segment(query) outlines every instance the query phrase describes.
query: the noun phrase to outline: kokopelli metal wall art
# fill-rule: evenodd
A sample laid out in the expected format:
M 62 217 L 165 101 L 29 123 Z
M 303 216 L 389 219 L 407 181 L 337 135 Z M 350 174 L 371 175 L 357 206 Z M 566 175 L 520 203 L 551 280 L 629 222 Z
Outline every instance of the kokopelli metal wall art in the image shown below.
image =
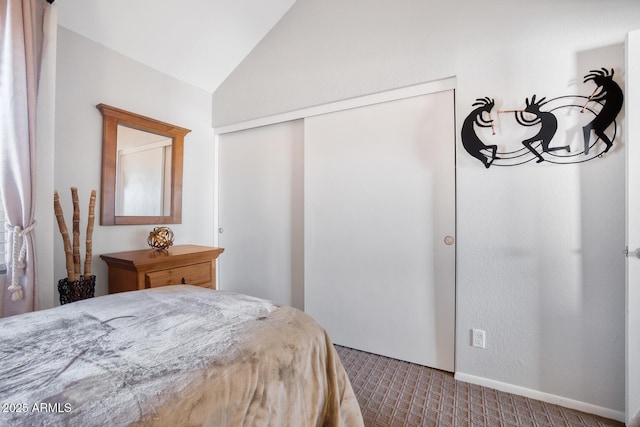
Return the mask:
M 613 141 L 605 134 L 605 130 L 613 123 L 618 114 L 621 110 L 623 102 L 623 91 L 613 79 L 614 72 L 612 68 L 610 72 L 603 68 L 600 70 L 592 70 L 585 78 L 584 82 L 592 81 L 597 85 L 590 97 L 591 101 L 602 102 L 602 108 L 592 121 L 583 127 L 584 143 L 584 151 L 587 155 L 590 150 L 590 139 L 591 129 L 606 145 L 605 153 L 613 146 Z M 599 88 L 600 90 L 596 95 Z
M 618 131 L 616 118 L 622 108 L 623 100 L 623 91 L 613 79 L 614 71 L 603 68 L 599 70 L 591 70 L 584 78 L 584 83 L 593 82 L 596 86 L 590 96 L 568 95 L 547 100 L 545 97 L 539 98 L 535 94 L 524 100 L 525 108 L 496 111 L 500 120 L 494 121 L 492 114 L 495 104 L 494 99 L 487 97 L 478 99 L 472 104 L 474 108 L 463 122 L 461 136 L 463 146 L 468 153 L 483 163 L 486 169 L 493 165 L 502 166 L 514 166 L 532 161 L 564 164 L 585 162 L 601 156 L 611 149 Z M 510 134 L 495 138 L 503 128 L 507 129 Z M 507 122 L 506 113 L 513 113 L 512 123 Z M 577 144 L 570 144 L 574 140 L 578 140 Z
M 462 129 L 462 143 L 467 152 L 484 163 L 485 167 L 488 169 L 496 158 L 497 145 L 487 145 L 483 143 L 474 130 L 474 124 L 484 128 L 491 127 L 493 131 L 493 121 L 490 113 L 495 104 L 494 100 L 489 98 L 479 99 L 472 106 L 478 107 L 468 115 L 463 124 Z M 492 153 L 488 158 L 483 152 L 489 151 Z

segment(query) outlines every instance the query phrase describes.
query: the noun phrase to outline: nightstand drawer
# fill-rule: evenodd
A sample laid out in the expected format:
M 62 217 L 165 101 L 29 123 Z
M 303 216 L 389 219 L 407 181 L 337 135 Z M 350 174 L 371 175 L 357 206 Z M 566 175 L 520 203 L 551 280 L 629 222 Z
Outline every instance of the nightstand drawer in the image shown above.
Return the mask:
M 150 249 L 130 251 L 99 255 L 108 264 L 109 284 L 109 293 L 123 292 L 161 286 L 180 284 L 184 283 L 216 289 L 216 259 L 225 250 L 221 248 L 193 245 L 180 245 L 171 247 L 165 251 L 158 251 Z
M 169 285 L 186 284 L 204 286 L 211 286 L 213 280 L 212 275 L 212 268 L 210 262 L 206 262 L 192 265 L 172 268 L 164 270 L 149 272 L 145 274 L 145 283 L 146 287 L 156 287 Z

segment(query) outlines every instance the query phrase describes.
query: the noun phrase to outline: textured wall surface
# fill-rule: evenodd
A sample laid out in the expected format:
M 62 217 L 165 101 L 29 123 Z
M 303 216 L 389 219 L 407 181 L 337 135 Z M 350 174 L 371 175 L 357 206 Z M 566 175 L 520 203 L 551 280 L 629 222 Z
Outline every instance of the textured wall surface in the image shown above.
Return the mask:
M 527 164 L 518 167 L 486 169 L 457 143 L 457 302 L 456 372 L 591 404 L 620 413 L 624 411 L 624 192 L 624 135 L 620 135 L 613 149 L 603 158 L 577 165 Z M 496 97 L 497 108 L 523 107 L 525 98 L 535 94 L 551 98 L 567 94 L 589 95 L 594 87 L 583 83 L 583 76 L 595 67 L 615 68 L 616 80 L 623 85 L 624 65 L 623 49 L 626 32 L 640 27 L 640 3 L 633 1 L 587 2 L 574 0 L 559 2 L 490 1 L 482 2 L 453 1 L 385 0 L 300 0 L 219 88 L 213 96 L 213 123 L 220 126 L 381 91 L 456 76 L 456 100 L 457 134 L 476 97 Z M 470 347 L 471 328 L 487 330 L 487 349 Z M 572 135 L 558 135 L 558 146 Z
M 98 256 L 103 253 L 147 248 L 146 238 L 156 224 L 135 226 L 99 226 L 102 134 L 102 117 L 95 105 L 103 103 L 193 130 L 184 139 L 183 205 L 182 224 L 169 224 L 175 235 L 175 244 L 213 245 L 213 206 L 214 160 L 213 131 L 210 126 L 210 93 L 167 76 L 59 26 L 58 36 L 55 169 L 54 184 L 60 195 L 68 226 L 71 226 L 72 205 L 70 191 L 71 186 L 78 186 L 81 208 L 82 252 L 84 248 L 88 200 L 92 189 L 98 190 L 96 209 L 96 224 L 93 237 L 93 268 L 97 277 L 96 294 L 107 294 L 107 266 Z M 53 233 L 55 256 L 55 278 L 60 279 L 66 276 L 62 239 L 57 229 Z M 53 194 L 40 202 L 51 206 Z

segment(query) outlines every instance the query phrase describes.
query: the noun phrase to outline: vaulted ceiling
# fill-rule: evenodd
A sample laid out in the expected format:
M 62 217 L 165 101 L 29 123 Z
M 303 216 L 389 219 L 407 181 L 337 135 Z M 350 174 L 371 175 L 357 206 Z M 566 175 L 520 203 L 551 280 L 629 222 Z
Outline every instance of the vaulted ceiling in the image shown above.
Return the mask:
M 58 24 L 157 70 L 212 93 L 290 8 L 296 0 L 181 0 L 177 1 L 161 0 L 58 0 Z

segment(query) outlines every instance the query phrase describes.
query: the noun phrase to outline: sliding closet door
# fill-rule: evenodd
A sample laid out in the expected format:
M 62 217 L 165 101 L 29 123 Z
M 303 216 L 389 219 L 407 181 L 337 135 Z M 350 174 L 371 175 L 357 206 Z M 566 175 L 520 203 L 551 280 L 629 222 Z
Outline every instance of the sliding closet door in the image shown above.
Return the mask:
M 303 181 L 302 173 L 303 157 L 303 122 L 299 120 L 219 135 L 219 246 L 226 250 L 219 259 L 219 288 L 243 293 L 271 300 L 303 309 L 303 203 L 302 199 Z
M 335 343 L 449 371 L 454 370 L 455 280 L 455 218 L 454 91 L 446 91 L 307 118 L 305 126 L 305 310 L 324 326 Z

